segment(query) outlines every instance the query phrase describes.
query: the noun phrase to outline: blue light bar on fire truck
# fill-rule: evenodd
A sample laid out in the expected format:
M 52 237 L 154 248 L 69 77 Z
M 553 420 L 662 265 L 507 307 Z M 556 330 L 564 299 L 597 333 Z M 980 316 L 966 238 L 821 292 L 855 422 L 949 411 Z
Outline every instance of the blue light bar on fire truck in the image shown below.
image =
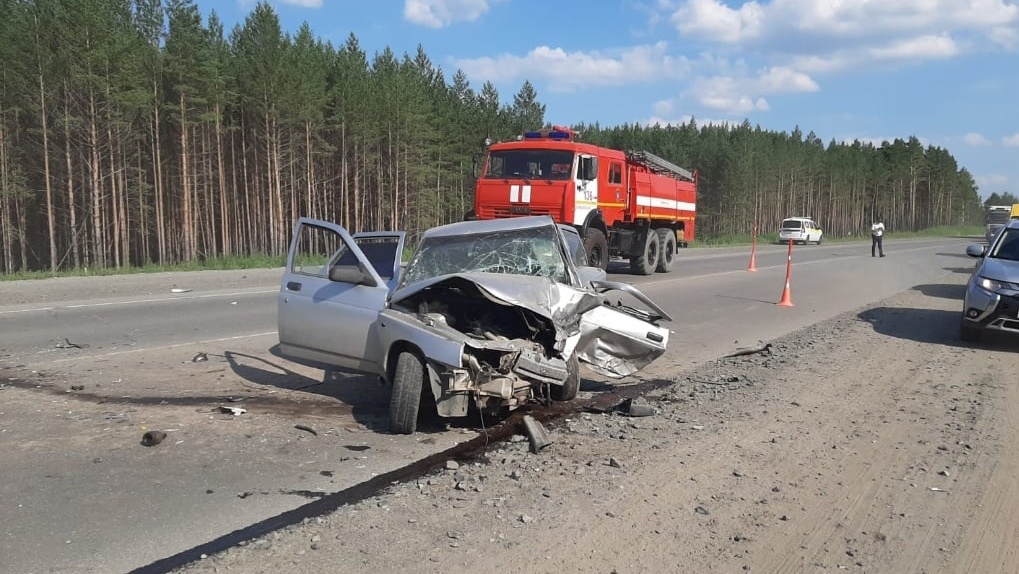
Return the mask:
M 553 126 L 553 128 L 526 132 L 523 135 L 523 139 L 549 139 L 554 140 L 569 141 L 573 140 L 576 135 L 574 131 L 569 128 L 561 126 Z

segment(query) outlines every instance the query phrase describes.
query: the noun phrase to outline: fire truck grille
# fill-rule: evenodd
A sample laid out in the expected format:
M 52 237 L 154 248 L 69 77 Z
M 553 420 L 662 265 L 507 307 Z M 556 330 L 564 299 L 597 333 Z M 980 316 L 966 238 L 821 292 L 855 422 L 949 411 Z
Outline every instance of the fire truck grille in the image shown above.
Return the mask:
M 494 206 L 487 209 L 482 209 L 479 215 L 483 218 L 506 218 L 533 215 L 554 215 L 550 209 L 543 207 L 538 207 L 527 205 L 513 205 L 511 206 Z

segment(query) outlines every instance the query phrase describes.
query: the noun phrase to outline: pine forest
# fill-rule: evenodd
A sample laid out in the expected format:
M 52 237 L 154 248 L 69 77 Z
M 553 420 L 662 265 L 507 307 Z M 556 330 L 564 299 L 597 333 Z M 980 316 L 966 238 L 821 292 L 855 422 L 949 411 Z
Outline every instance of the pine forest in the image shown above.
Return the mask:
M 403 229 L 412 237 L 429 227 L 462 219 L 472 207 L 474 172 L 485 138 L 503 140 L 553 122 L 529 81 L 505 103 L 489 81 L 475 89 L 461 70 L 448 77 L 420 45 L 415 54 L 366 53 L 352 32 L 341 46 L 319 40 L 307 23 L 294 33 L 285 32 L 272 6 L 258 3 L 243 22 L 228 32 L 214 13 L 205 18 L 192 0 L 0 0 L 0 268 L 4 273 L 169 264 L 227 256 L 284 255 L 296 217 L 307 216 L 340 222 L 351 231 Z M 619 149 L 646 150 L 699 173 L 698 238 L 750 234 L 755 224 L 768 231 L 789 215 L 813 216 L 831 237 L 859 234 L 875 213 L 881 213 L 890 229 L 909 230 L 980 222 L 980 203 L 974 178 L 943 148 L 926 145 L 913 136 L 878 143 L 822 141 L 812 132 L 773 132 L 749 124 L 626 125 L 606 127 L 594 122 L 575 126 L 585 141 Z

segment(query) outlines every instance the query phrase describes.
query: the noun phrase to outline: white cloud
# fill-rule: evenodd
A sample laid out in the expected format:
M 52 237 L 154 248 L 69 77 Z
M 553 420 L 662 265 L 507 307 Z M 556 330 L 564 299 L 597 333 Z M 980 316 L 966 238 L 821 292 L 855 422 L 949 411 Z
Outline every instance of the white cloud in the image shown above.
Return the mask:
M 991 174 L 974 174 L 974 180 L 980 188 L 1000 188 L 1009 182 L 1009 178 L 1002 174 L 995 173 Z
M 868 51 L 877 60 L 909 60 L 914 61 L 920 59 L 943 59 L 958 55 L 961 51 L 956 43 L 952 38 L 943 35 L 935 36 L 926 35 L 893 42 L 881 47 L 874 48 Z
M 281 0 L 285 4 L 294 5 L 309 8 L 320 8 L 323 4 L 323 0 Z
M 912 62 L 918 59 L 942 59 L 959 55 L 966 49 L 989 43 L 1007 48 L 1019 46 L 1019 6 L 1011 0 L 765 0 L 747 2 L 733 9 L 721 0 L 681 0 L 672 13 L 672 22 L 681 37 L 759 54 L 777 55 L 793 63 L 796 68 L 808 72 L 822 72 L 862 65 L 875 60 Z
M 406 0 L 404 8 L 404 18 L 411 23 L 418 24 L 437 29 L 445 27 L 459 21 L 475 21 L 489 10 L 489 0 Z M 322 1 L 320 0 L 303 0 L 307 1 Z
M 457 60 L 453 64 L 471 77 L 478 77 L 497 82 L 508 82 L 527 78 L 532 81 L 539 78 L 547 80 L 549 91 L 560 92 L 595 86 L 616 86 L 683 77 L 689 68 L 689 62 L 684 58 L 673 57 L 667 53 L 667 43 L 660 42 L 653 45 L 638 46 L 616 53 L 594 52 L 568 52 L 560 48 L 541 46 L 522 56 L 507 54 L 496 57 Z
M 981 134 L 972 132 L 968 133 L 964 136 L 964 140 L 967 145 L 974 146 L 987 146 L 991 145 L 991 141 Z
M 687 94 L 706 107 L 732 114 L 746 114 L 752 112 L 768 111 L 770 107 L 766 96 L 777 94 L 813 92 L 819 91 L 819 86 L 809 75 L 786 67 L 772 67 L 761 70 L 755 74 L 748 73 L 740 61 L 731 66 L 717 59 L 714 68 L 728 71 L 728 74 L 697 78 L 692 82 Z
M 734 43 L 757 38 L 761 36 L 767 14 L 762 6 L 756 2 L 749 2 L 734 10 L 717 0 L 687 0 L 672 15 L 672 21 L 682 36 L 707 38 L 724 43 Z
M 761 74 L 758 83 L 761 90 L 768 93 L 786 93 L 815 92 L 820 90 L 818 85 L 809 75 L 787 67 L 773 67 L 764 70 Z
M 1005 146 L 1010 147 L 1019 147 L 1019 133 L 1018 133 L 1002 138 L 1002 142 Z
M 666 116 L 672 114 L 675 108 L 675 100 L 671 99 L 667 99 L 665 100 L 659 100 L 653 104 L 653 109 L 655 114 L 661 116 Z

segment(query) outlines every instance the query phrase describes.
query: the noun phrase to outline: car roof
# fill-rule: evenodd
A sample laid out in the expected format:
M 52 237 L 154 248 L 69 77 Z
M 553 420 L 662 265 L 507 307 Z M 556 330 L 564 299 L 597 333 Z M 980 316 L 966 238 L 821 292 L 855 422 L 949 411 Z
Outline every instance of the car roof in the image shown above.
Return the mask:
M 489 232 L 512 231 L 555 225 L 552 217 L 547 215 L 485 220 L 471 220 L 452 223 L 436 227 L 426 231 L 422 237 L 445 237 L 459 235 L 466 235 Z
M 792 217 L 786 218 L 782 221 L 800 220 L 801 221 L 813 221 L 813 219 L 809 217 L 803 216 L 799 217 Z

